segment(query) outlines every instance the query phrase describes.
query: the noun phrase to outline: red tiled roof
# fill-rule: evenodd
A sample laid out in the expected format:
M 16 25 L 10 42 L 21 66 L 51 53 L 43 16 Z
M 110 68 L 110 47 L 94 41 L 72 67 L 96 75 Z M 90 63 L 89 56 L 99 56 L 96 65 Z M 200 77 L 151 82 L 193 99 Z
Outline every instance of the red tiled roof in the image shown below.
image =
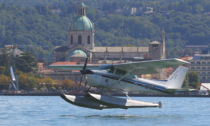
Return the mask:
M 77 62 L 55 62 L 57 63 L 53 63 L 50 65 L 77 65 Z
M 186 61 L 188 61 L 193 58 L 191 57 L 193 56 L 188 56 L 184 57 L 179 58 Z

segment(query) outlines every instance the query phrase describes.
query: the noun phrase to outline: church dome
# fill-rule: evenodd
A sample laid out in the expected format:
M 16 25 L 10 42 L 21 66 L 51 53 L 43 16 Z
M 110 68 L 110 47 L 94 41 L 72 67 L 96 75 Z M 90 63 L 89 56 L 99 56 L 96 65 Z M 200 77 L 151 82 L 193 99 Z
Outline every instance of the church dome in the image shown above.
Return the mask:
M 71 52 L 70 52 L 67 57 L 67 60 L 70 60 L 71 57 L 87 57 L 87 55 L 84 51 L 80 50 L 75 50 Z
M 88 17 L 84 16 L 78 16 L 75 21 L 71 24 L 71 30 L 74 31 L 91 31 L 92 29 L 92 24 Z
M 91 31 L 93 26 L 91 22 L 87 16 L 86 15 L 85 10 L 85 6 L 83 2 L 82 1 L 78 7 L 78 12 L 77 17 L 71 24 L 70 30 L 75 31 Z

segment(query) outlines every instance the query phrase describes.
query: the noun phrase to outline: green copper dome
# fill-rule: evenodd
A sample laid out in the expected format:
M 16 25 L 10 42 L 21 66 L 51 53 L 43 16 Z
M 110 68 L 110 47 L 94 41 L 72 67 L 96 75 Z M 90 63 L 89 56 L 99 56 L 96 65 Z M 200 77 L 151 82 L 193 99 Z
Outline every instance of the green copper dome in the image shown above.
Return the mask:
M 85 6 L 83 2 L 82 1 L 78 7 L 78 12 L 77 17 L 71 24 L 70 30 L 75 31 L 91 31 L 93 27 L 92 23 L 91 22 L 87 16 L 86 15 L 85 10 Z
M 90 20 L 89 21 L 88 17 L 84 16 L 78 16 L 75 21 L 71 24 L 71 30 L 76 31 L 91 31 L 92 29 L 92 24 Z
M 84 51 L 80 50 L 75 50 L 71 52 L 70 52 L 67 57 L 67 60 L 70 60 L 71 57 L 78 57 L 76 56 L 83 57 L 87 57 L 87 55 Z

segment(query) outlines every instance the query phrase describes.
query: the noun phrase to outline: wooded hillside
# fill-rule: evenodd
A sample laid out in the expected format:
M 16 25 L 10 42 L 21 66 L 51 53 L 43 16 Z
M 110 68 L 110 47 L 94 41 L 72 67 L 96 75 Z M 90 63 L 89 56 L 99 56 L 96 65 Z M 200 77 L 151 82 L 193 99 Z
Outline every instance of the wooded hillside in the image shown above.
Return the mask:
M 168 2 L 168 0 L 151 0 L 147 1 L 143 0 L 140 1 L 126 0 L 124 2 L 115 0 L 82 0 L 87 7 L 86 11 L 89 18 L 95 26 L 95 45 L 98 46 L 147 46 L 149 42 L 156 40 L 161 42 L 161 31 L 164 27 L 166 34 L 167 57 L 176 57 L 184 55 L 193 50 L 184 50 L 185 45 L 206 45 L 210 43 L 210 0 L 175 0 L 172 2 Z M 77 14 L 77 4 L 76 0 L 30 0 L 30 2 L 27 0 L 0 0 L 0 46 L 2 47 L 9 44 L 17 44 L 19 49 L 31 51 L 36 58 L 43 58 L 52 50 L 54 46 L 63 45 L 67 45 L 68 31 L 70 24 Z M 143 11 L 132 15 L 127 13 L 117 14 L 117 10 L 125 11 L 126 9 L 130 9 L 131 7 L 142 8 Z M 153 12 L 148 14 L 144 13 L 148 7 L 153 8 Z M 54 13 L 56 9 L 60 13 Z

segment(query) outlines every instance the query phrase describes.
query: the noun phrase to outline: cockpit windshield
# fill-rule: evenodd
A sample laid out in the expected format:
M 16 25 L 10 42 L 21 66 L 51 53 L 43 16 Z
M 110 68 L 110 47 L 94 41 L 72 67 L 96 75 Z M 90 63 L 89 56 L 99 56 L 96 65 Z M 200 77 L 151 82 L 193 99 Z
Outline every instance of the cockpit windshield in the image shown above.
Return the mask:
M 123 76 L 126 75 L 125 78 L 131 78 L 129 79 L 136 78 L 136 76 L 135 75 L 131 73 L 127 73 L 126 71 L 118 69 L 116 69 L 115 74 L 119 76 Z
M 99 68 L 99 69 L 108 71 L 109 73 L 113 73 L 115 68 L 114 67 L 113 65 L 101 65 Z
M 108 71 L 107 72 L 115 74 L 115 75 L 122 76 L 126 75 L 125 78 L 132 78 L 130 79 L 134 78 L 137 78 L 136 75 L 132 74 L 133 73 L 127 73 L 126 71 L 119 69 L 115 69 L 115 67 L 114 66 L 109 64 L 110 65 L 103 65 L 99 66 L 99 69 L 104 70 Z

